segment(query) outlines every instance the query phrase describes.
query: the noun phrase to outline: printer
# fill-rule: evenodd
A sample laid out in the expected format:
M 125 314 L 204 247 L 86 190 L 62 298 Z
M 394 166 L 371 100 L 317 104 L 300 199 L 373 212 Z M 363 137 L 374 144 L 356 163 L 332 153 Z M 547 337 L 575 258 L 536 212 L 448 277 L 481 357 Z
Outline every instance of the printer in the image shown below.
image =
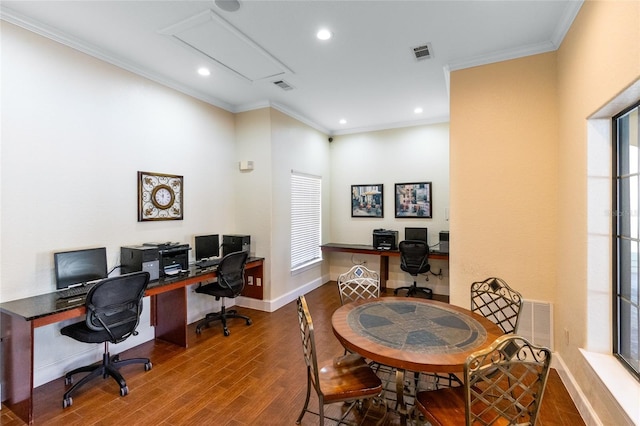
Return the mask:
M 175 243 L 144 243 L 143 246 L 156 248 L 158 250 L 159 258 L 159 273 L 160 277 L 169 276 L 189 269 L 188 254 L 190 248 L 189 244 Z
M 373 248 L 377 250 L 397 250 L 398 231 L 381 229 L 373 229 Z

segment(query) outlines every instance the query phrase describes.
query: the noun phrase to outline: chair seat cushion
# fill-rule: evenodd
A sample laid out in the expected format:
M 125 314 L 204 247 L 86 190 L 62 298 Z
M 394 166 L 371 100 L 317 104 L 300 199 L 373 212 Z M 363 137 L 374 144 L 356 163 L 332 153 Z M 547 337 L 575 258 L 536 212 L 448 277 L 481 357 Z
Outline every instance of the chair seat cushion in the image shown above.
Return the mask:
M 113 341 L 109 333 L 105 330 L 97 331 L 89 329 L 84 321 L 82 322 L 78 322 L 67 326 L 61 329 L 60 333 L 79 341 L 87 343 L 98 343 L 109 342 L 116 343 L 125 339 L 120 339 Z M 126 324 L 114 327 L 111 330 L 114 336 L 119 337 L 124 335 L 128 336 L 131 329 L 131 324 Z
M 323 365 L 319 371 L 320 388 L 324 396 L 325 403 L 353 400 L 368 396 L 373 396 L 379 394 L 382 390 L 382 383 L 380 379 L 365 362 L 363 358 L 354 354 L 349 354 L 330 361 Z
M 217 281 L 212 283 L 197 287 L 195 290 L 195 293 L 206 294 L 217 297 L 233 298 L 235 295 L 231 289 L 220 286 Z

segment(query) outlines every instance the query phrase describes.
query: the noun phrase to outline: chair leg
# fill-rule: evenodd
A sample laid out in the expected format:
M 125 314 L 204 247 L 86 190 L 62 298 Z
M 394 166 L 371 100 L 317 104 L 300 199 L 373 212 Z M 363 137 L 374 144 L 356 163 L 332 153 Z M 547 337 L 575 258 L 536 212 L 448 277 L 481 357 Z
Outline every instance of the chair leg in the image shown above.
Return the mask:
M 309 367 L 307 367 L 307 389 L 305 401 L 304 405 L 298 418 L 296 421 L 296 424 L 300 424 L 303 417 L 308 407 L 308 405 L 310 398 L 311 382 L 311 378 L 310 374 Z
M 233 309 L 227 311 L 223 301 L 220 312 L 207 314 L 196 326 L 196 334 L 201 334 L 203 327 L 209 327 L 212 322 L 217 321 L 221 321 L 223 327 L 223 331 L 225 336 L 229 336 L 230 332 L 227 326 L 227 318 L 238 318 L 246 320 L 246 325 L 252 325 L 252 320 L 248 316 L 242 315 L 237 312 L 237 310 Z
M 125 379 L 117 369 L 122 366 L 137 363 L 144 363 L 145 371 L 149 371 L 152 367 L 151 361 L 147 358 L 136 358 L 120 360 L 118 355 L 110 356 L 108 349 L 108 342 L 105 342 L 105 349 L 103 354 L 102 364 L 79 367 L 65 374 L 65 384 L 68 385 L 72 384 L 72 376 L 78 373 L 87 372 L 89 373 L 64 393 L 63 398 L 63 408 L 73 405 L 71 395 L 87 383 L 95 378 L 101 376 L 105 379 L 110 376 L 117 382 L 120 388 L 120 395 L 124 396 L 128 394 L 128 389 Z

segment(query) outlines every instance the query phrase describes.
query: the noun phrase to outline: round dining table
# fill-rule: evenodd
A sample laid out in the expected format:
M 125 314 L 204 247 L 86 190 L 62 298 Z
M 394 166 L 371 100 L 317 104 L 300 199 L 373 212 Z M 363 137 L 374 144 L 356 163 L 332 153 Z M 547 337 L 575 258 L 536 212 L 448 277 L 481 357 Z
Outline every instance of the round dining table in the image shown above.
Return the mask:
M 343 305 L 335 311 L 332 317 L 333 333 L 345 348 L 375 362 L 395 368 L 397 401 L 406 414 L 403 396 L 404 371 L 435 373 L 459 373 L 463 371 L 466 358 L 472 353 L 490 346 L 503 332 L 497 325 L 480 315 L 463 308 L 443 302 L 420 298 L 396 297 L 384 297 L 372 299 L 361 300 Z

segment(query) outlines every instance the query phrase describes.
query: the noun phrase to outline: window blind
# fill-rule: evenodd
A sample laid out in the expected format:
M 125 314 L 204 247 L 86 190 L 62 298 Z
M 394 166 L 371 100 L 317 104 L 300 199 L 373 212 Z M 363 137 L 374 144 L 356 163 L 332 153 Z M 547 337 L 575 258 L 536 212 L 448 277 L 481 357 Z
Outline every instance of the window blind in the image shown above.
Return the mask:
M 291 178 L 291 270 L 295 269 L 315 260 L 320 259 L 321 255 L 320 245 L 321 241 L 321 178 L 292 171 Z

